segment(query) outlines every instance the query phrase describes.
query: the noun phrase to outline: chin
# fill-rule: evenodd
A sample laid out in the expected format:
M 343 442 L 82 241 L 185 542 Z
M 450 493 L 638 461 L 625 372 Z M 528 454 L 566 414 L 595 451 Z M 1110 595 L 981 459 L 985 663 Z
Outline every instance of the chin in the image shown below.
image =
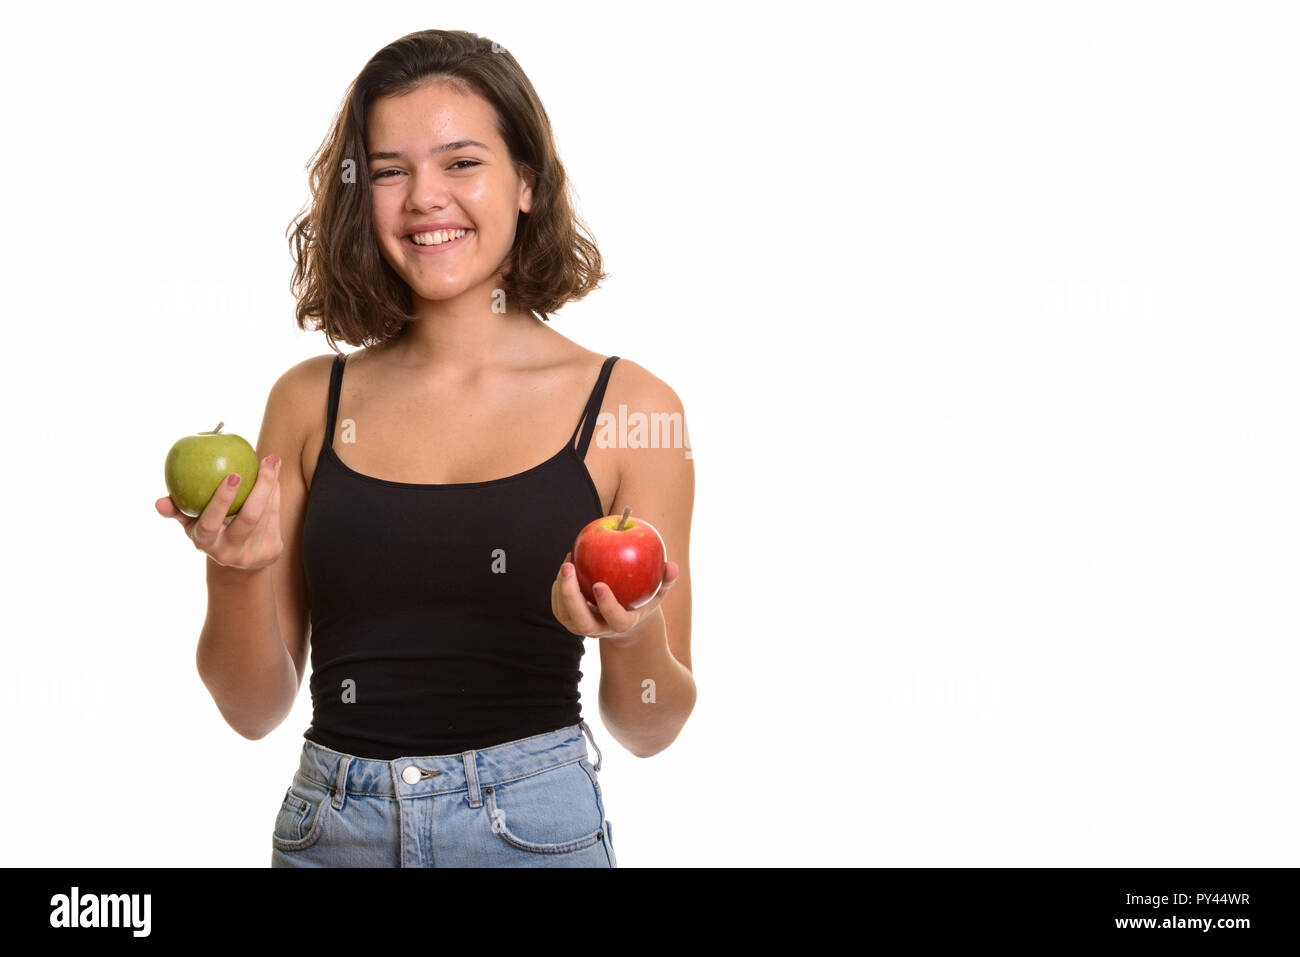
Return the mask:
M 414 298 L 429 301 L 446 301 L 458 298 L 466 294 L 474 288 L 474 284 L 466 283 L 451 283 L 432 286 L 427 284 L 419 285 L 409 282 Z

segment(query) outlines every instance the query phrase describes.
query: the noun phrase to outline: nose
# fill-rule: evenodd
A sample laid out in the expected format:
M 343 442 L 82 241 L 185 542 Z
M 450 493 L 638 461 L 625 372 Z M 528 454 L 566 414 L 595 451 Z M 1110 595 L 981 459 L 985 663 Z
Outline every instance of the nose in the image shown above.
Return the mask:
M 435 168 L 420 167 L 415 170 L 411 178 L 411 186 L 409 196 L 412 209 L 443 208 L 449 203 L 449 181 Z

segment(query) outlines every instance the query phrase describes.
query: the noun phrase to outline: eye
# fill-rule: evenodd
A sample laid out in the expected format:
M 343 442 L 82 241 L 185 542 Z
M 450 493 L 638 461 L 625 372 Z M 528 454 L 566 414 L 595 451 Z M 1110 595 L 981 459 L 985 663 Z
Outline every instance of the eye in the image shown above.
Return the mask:
M 477 161 L 463 159 L 452 164 L 451 169 L 455 169 L 459 168 L 464 169 L 473 167 L 483 164 Z M 372 179 L 377 179 L 386 178 L 393 173 L 401 173 L 404 171 L 394 168 L 390 168 L 376 173 L 372 175 Z M 461 164 L 469 164 L 462 168 Z

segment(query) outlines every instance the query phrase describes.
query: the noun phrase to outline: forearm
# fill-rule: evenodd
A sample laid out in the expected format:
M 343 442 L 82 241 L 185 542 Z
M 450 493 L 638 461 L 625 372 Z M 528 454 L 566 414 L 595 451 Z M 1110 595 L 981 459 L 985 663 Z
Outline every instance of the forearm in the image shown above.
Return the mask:
M 695 704 L 696 688 L 692 673 L 673 656 L 668 644 L 665 617 L 659 609 L 641 624 L 639 640 L 629 646 L 611 642 L 602 646 L 599 703 L 602 721 L 617 741 L 638 757 L 649 757 L 667 748 L 679 734 Z
M 270 566 L 248 573 L 224 568 L 208 558 L 207 563 L 208 610 L 196 650 L 196 668 L 226 722 L 244 737 L 257 740 L 278 725 L 290 711 L 298 690 L 298 673 L 279 632 Z

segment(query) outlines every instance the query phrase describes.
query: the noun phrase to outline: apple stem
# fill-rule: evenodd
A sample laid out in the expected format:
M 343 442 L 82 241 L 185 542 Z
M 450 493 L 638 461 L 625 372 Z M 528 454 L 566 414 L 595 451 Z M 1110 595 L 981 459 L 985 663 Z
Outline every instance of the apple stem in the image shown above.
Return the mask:
M 204 434 L 215 434 L 219 433 L 225 422 L 219 422 L 215 429 L 210 432 Z
M 615 530 L 622 530 L 630 513 L 630 506 L 626 506 L 621 517 L 620 518 L 618 523 L 615 527 Z

